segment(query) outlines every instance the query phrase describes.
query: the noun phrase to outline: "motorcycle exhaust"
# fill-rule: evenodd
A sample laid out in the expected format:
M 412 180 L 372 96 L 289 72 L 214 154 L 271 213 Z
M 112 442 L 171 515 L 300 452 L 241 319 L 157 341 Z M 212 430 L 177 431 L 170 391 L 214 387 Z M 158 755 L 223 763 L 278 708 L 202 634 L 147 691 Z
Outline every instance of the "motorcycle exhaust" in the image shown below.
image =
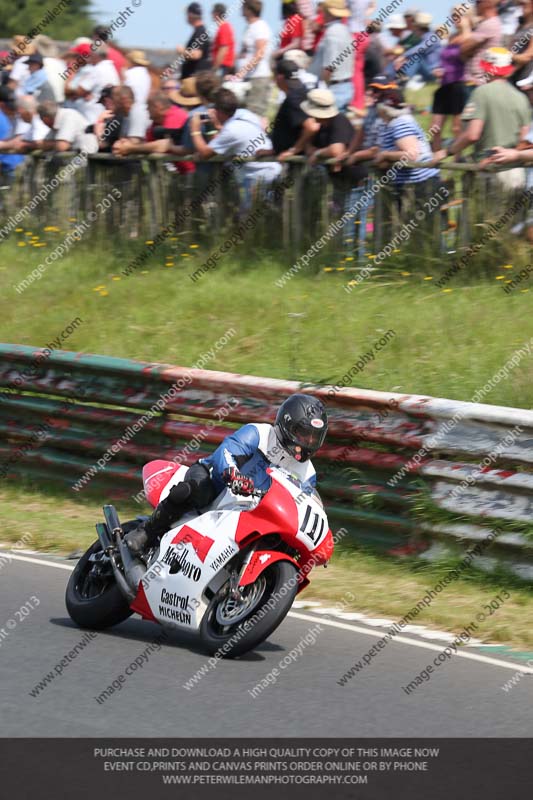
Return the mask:
M 137 593 L 138 587 L 147 570 L 146 566 L 139 560 L 133 557 L 123 539 L 124 534 L 115 508 L 111 505 L 105 505 L 103 509 L 107 530 L 111 532 L 111 537 L 118 547 L 124 570 L 124 576 L 120 571 L 113 557 L 111 557 L 114 571 L 116 576 L 118 571 L 121 577 L 117 581 L 122 591 L 127 587 L 127 596 L 133 600 Z

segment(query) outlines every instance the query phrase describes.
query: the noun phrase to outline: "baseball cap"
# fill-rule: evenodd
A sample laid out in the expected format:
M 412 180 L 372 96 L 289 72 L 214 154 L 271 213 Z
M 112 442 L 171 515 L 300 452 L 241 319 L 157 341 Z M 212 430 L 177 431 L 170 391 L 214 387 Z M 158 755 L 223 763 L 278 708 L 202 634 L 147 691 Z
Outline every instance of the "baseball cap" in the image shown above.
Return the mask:
M 194 15 L 199 16 L 201 17 L 203 12 L 202 13 L 202 8 L 199 2 L 191 2 L 187 7 L 187 12 Z
M 390 89 L 398 89 L 398 84 L 393 80 L 384 75 L 378 75 L 373 78 L 369 84 L 368 84 L 370 88 L 374 88 L 383 90 Z
M 26 60 L 27 65 L 32 63 L 40 65 L 42 68 L 43 64 L 43 59 L 42 55 L 38 53 L 34 53 L 29 56 Z

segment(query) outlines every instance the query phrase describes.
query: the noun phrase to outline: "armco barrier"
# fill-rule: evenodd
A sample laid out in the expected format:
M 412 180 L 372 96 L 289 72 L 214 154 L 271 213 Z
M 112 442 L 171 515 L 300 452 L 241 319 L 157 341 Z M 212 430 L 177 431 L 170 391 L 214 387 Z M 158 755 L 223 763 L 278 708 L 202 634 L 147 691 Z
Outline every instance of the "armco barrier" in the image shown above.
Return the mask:
M 276 407 L 289 393 L 303 389 L 325 400 L 330 418 L 328 441 L 315 459 L 321 491 L 334 526 L 345 526 L 356 541 L 390 552 L 432 558 L 450 550 L 461 555 L 479 542 L 479 552 L 472 562 L 487 570 L 499 565 L 533 581 L 533 540 L 527 532 L 533 509 L 533 411 L 522 410 L 420 396 L 303 385 L 293 382 L 93 355 L 0 344 L 0 477 L 26 476 L 35 480 L 54 479 L 77 485 L 80 494 L 89 486 L 119 488 L 134 496 L 141 488 L 141 465 L 152 458 L 172 458 L 182 451 L 184 463 L 191 463 L 217 446 L 230 429 L 249 421 L 273 421 Z M 465 522 L 436 522 L 433 514 L 413 514 L 413 504 L 424 485 L 438 507 L 461 516 Z M 146 415 L 164 395 L 168 400 L 162 412 Z M 509 532 L 510 520 L 518 525 L 518 532 Z M 109 447 L 109 461 L 102 459 Z M 493 531 L 490 544 L 484 540 Z

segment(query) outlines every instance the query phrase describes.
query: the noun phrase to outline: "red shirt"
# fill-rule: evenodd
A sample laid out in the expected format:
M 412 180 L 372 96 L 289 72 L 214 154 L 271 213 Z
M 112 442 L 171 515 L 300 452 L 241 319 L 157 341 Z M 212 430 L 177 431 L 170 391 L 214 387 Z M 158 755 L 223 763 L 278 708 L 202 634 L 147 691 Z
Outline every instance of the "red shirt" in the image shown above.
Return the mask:
M 188 118 L 187 111 L 176 105 L 172 105 L 165 113 L 161 127 L 174 130 L 181 129 L 185 124 Z M 178 172 L 183 173 L 191 172 L 195 170 L 195 164 L 192 162 L 176 162 Z M 146 142 L 154 141 L 154 125 L 153 121 L 146 133 Z
M 295 14 L 286 19 L 280 37 L 280 47 L 284 48 L 291 44 L 295 40 L 300 40 L 299 45 L 303 37 L 303 19 L 299 14 Z
M 229 22 L 222 22 L 218 27 L 217 32 L 213 41 L 212 50 L 212 57 L 214 62 L 218 53 L 222 47 L 227 46 L 228 48 L 220 66 L 233 67 L 235 62 L 235 39 L 233 29 Z
M 112 61 L 118 73 L 121 80 L 123 76 L 123 70 L 127 68 L 127 63 L 126 59 L 121 52 L 109 45 L 107 45 L 108 51 L 107 57 Z

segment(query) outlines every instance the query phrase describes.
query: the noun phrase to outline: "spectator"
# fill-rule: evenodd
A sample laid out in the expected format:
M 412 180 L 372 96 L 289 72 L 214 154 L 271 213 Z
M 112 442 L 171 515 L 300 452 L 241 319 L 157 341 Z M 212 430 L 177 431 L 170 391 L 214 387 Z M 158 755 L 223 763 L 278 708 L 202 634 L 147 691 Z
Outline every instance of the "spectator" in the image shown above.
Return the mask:
M 243 15 L 247 23 L 242 42 L 239 64 L 238 76 L 249 82 L 250 86 L 247 95 L 246 104 L 249 111 L 261 117 L 265 117 L 267 112 L 271 89 L 271 77 L 270 58 L 272 51 L 272 33 L 267 23 L 260 18 L 263 5 L 261 0 L 244 0 L 242 10 Z
M 314 56 L 315 52 L 325 33 L 325 17 L 322 5 L 320 4 L 317 12 L 313 19 L 312 28 L 314 37 L 311 52 L 307 55 Z
M 369 43 L 365 55 L 364 73 L 363 76 L 366 87 L 374 76 L 383 73 L 386 67 L 384 39 L 383 41 L 381 22 L 374 20 L 369 27 L 370 34 Z
M 2 149 L 10 149 L 24 152 L 35 148 L 35 143 L 44 139 L 51 130 L 44 123 L 39 116 L 37 112 L 37 102 L 34 96 L 19 96 L 16 100 L 16 108 L 17 116 L 15 117 L 12 138 L 11 138 L 0 143 Z
M 199 72 L 196 78 L 196 93 L 200 102 L 194 110 L 195 115 L 199 115 L 202 121 L 202 125 L 201 129 L 204 139 L 209 139 L 217 132 L 213 122 L 214 117 L 213 104 L 215 96 L 220 88 L 220 79 L 213 72 L 207 71 Z M 184 127 L 181 144 L 182 148 L 181 151 L 175 146 L 169 149 L 169 152 L 174 152 L 177 154 L 191 154 L 195 152 L 195 148 L 191 134 L 191 123 L 192 115 L 190 115 Z M 207 174 L 210 170 L 206 168 L 206 165 L 201 165 L 203 172 Z
M 125 138 L 134 143 L 142 143 L 145 139 L 147 130 L 150 122 L 146 105 L 136 101 L 135 95 L 133 89 L 127 85 L 115 87 L 111 90 L 111 95 L 115 111 L 115 116 L 119 122 L 113 135 L 117 139 L 121 139 Z
M 119 83 L 122 81 L 127 64 L 125 56 L 116 48 L 109 44 L 110 35 L 109 30 L 110 29 L 101 25 L 95 27 L 92 33 L 91 38 L 97 48 L 102 44 L 107 45 L 107 56 L 114 66 L 119 78 Z
M 516 148 L 493 147 L 493 153 L 488 162 L 501 165 L 514 164 L 521 164 L 528 166 L 526 180 L 526 191 L 530 192 L 529 208 L 527 209 L 525 222 L 519 224 L 512 229 L 512 233 L 521 233 L 525 230 L 526 240 L 533 245 L 533 202 L 531 198 L 533 191 L 533 120 L 525 140 L 518 144 Z M 533 72 L 529 77 L 520 82 L 519 88 L 525 92 L 529 100 L 530 105 L 533 109 Z
M 163 91 L 151 95 L 148 101 L 148 107 L 151 123 L 146 132 L 146 142 L 136 143 L 127 138 L 122 138 L 114 144 L 113 151 L 116 155 L 123 156 L 133 153 L 158 153 L 165 152 L 165 139 L 170 139 L 176 143 L 179 143 L 183 129 L 188 117 L 187 113 L 180 107 L 172 103 L 169 97 Z M 178 171 L 182 173 L 194 171 L 194 165 L 189 162 L 183 162 L 178 165 Z
M 55 94 L 52 87 L 48 81 L 46 70 L 45 70 L 42 56 L 37 53 L 35 53 L 28 57 L 27 62 L 30 74 L 22 84 L 22 93 L 28 95 L 33 95 L 39 103 L 48 100 L 55 100 Z
M 370 33 L 367 29 L 372 15 L 376 9 L 376 0 L 349 0 L 351 15 L 349 19 L 349 28 L 353 38 L 354 56 L 353 85 L 353 96 L 352 105 L 358 109 L 363 109 L 365 102 L 365 86 L 364 73 L 366 53 L 370 43 Z
M 132 50 L 127 53 L 128 67 L 124 73 L 124 84 L 132 89 L 134 94 L 136 103 L 146 108 L 148 97 L 151 91 L 151 80 L 149 71 L 147 69 L 150 63 L 143 50 Z
M 436 71 L 436 75 L 440 78 L 441 85 L 434 95 L 432 111 L 433 115 L 431 129 L 434 133 L 432 141 L 433 150 L 438 151 L 442 145 L 442 133 L 446 118 L 452 117 L 452 132 L 455 139 L 461 133 L 461 118 L 467 99 L 467 92 L 464 82 L 464 63 L 461 57 L 461 48 L 459 42 L 460 32 L 457 27 L 455 32 L 450 37 L 446 46 L 442 48 L 439 58 L 439 66 Z M 459 12 L 460 6 L 453 10 L 452 17 L 455 15 L 457 25 L 462 16 Z M 466 32 L 466 23 L 462 26 L 462 30 Z
M 202 121 L 199 114 L 194 114 L 191 119 L 190 129 L 195 149 L 200 159 L 209 159 L 216 155 L 227 157 L 253 158 L 259 150 L 272 149 L 272 142 L 264 131 L 259 117 L 248 109 L 238 108 L 238 102 L 233 92 L 222 88 L 215 94 L 214 107 L 216 121 L 220 129 L 218 134 L 207 144 L 201 130 Z M 281 164 L 274 162 L 249 162 L 245 161 L 240 163 L 235 171 L 238 182 L 243 192 L 242 210 L 249 210 L 258 184 L 269 185 L 278 178 L 281 172 Z
M 384 123 L 380 133 L 379 145 L 380 149 L 376 156 L 375 164 L 378 168 L 387 169 L 403 159 L 413 162 L 422 163 L 427 162 L 427 166 L 397 168 L 393 179 L 395 199 L 398 207 L 402 211 L 407 201 L 407 189 L 411 188 L 414 193 L 416 209 L 424 211 L 424 204 L 435 192 L 438 186 L 439 170 L 433 166 L 433 156 L 426 135 L 413 117 L 409 108 L 405 103 L 403 93 L 398 89 L 391 88 L 384 91 L 377 105 L 378 114 Z
M 40 149 L 49 149 L 61 152 L 72 150 L 82 150 L 88 153 L 95 153 L 98 149 L 98 142 L 96 136 L 92 133 L 86 133 L 87 119 L 75 109 L 59 107 L 54 101 L 46 101 L 38 105 L 38 113 L 42 120 L 51 130 L 43 141 L 37 142 Z
M 274 52 L 274 58 L 281 58 L 288 49 L 301 49 L 302 45 L 304 29 L 303 28 L 303 19 L 298 12 L 297 3 L 293 0 L 282 0 L 281 11 L 282 18 L 284 22 L 279 38 L 280 47 Z
M 42 34 L 35 36 L 34 43 L 36 52 L 42 56 L 48 82 L 52 87 L 54 94 L 54 98 L 58 103 L 62 103 L 65 99 L 64 90 L 64 80 L 63 75 L 65 67 L 64 61 L 58 57 L 59 53 L 57 46 L 51 38 Z
M 185 109 L 185 111 L 190 111 L 203 103 L 198 96 L 196 88 L 196 78 L 185 78 L 179 87 L 169 89 L 166 83 L 174 84 L 174 81 L 164 81 L 161 88 L 167 95 L 171 102 L 175 105 Z
M 107 86 L 120 86 L 120 79 L 112 61 L 108 57 L 108 45 L 94 46 L 89 55 L 87 66 L 82 68 L 79 73 L 79 80 L 74 84 L 73 80 L 70 85 L 73 90 L 74 96 L 78 98 L 76 109 L 85 116 L 90 124 L 94 124 L 103 110 L 99 100 L 102 90 Z
M 400 45 L 406 50 L 417 46 L 420 42 L 422 38 L 417 22 L 417 18 L 420 13 L 418 9 L 411 8 L 406 10 L 404 14 L 405 29 L 399 41 Z
M 522 9 L 521 10 L 522 3 L 518 0 L 500 0 L 498 7 L 498 13 L 501 19 L 502 27 L 503 40 L 506 47 L 511 45 L 514 37 L 519 26 Z
M 344 111 L 352 100 L 353 92 L 353 86 L 352 82 L 354 66 L 352 37 L 347 25 L 342 22 L 350 16 L 350 12 L 346 7 L 344 0 L 325 0 L 323 7 L 325 22 L 325 33 L 316 50 L 310 69 L 319 79 L 325 82 L 333 93 L 337 107 L 340 111 Z
M 468 125 L 455 142 L 448 148 L 438 154 L 439 159 L 451 155 L 458 156 L 467 146 L 474 145 L 476 160 L 480 161 L 490 156 L 493 147 L 500 146 L 506 148 L 516 147 L 519 142 L 527 137 L 531 122 L 531 109 L 527 97 L 506 79 L 513 73 L 512 53 L 504 48 L 491 48 L 485 52 L 478 66 L 483 72 L 487 82 L 474 90 L 462 116 Z M 523 174 L 504 172 L 495 174 L 496 181 L 504 188 L 510 189 L 515 188 L 519 180 L 524 178 Z
M 225 5 L 221 3 L 217 3 L 213 6 L 212 15 L 214 21 L 217 26 L 217 31 L 213 41 L 212 54 L 213 69 L 222 77 L 233 74 L 235 69 L 235 36 L 233 28 L 226 18 L 227 14 L 227 10 Z
M 281 105 L 273 122 L 271 130 L 271 136 L 274 153 L 278 154 L 293 147 L 301 136 L 303 124 L 307 117 L 301 106 L 307 95 L 307 90 L 298 77 L 298 67 L 286 57 L 277 63 L 275 70 L 275 78 L 278 89 L 285 94 L 285 98 Z
M 185 47 L 181 46 L 176 47 L 176 51 L 183 60 L 181 71 L 181 75 L 182 79 L 193 76 L 197 72 L 211 68 L 210 55 L 210 40 L 202 18 L 202 9 L 200 3 L 193 2 L 188 5 L 186 12 L 187 22 L 194 29 Z
M 522 12 L 520 19 L 520 25 L 514 37 L 511 37 L 511 45 L 510 49 L 513 54 L 513 63 L 517 68 L 511 79 L 515 85 L 519 82 L 527 79 L 533 71 L 533 0 L 520 0 L 520 5 Z
M 91 53 L 92 41 L 85 37 L 80 37 L 73 42 L 69 50 L 64 54 L 63 59 L 67 62 L 67 66 L 61 77 L 65 80 L 65 94 L 67 94 L 66 87 L 83 68 L 87 66 L 90 53 Z
M 15 136 L 17 130 L 27 132 L 30 126 L 26 123 L 18 124 L 15 101 L 15 96 L 13 90 L 6 86 L 0 86 L 0 149 L 11 149 L 8 144 Z M 13 178 L 15 169 L 24 159 L 23 155 L 1 153 L 0 158 L 0 165 L 2 180 L 3 183 L 9 183 Z
M 314 17 L 314 4 L 313 0 L 295 0 L 297 12 L 302 19 L 302 35 L 301 48 L 308 56 L 312 56 L 314 51 L 315 30 Z
M 421 11 L 416 18 L 416 29 L 421 37 L 420 43 L 405 51 L 402 56 L 397 59 L 395 63 L 399 78 L 413 78 L 418 75 L 426 82 L 432 83 L 436 80 L 435 71 L 438 67 L 441 48 L 440 39 L 431 31 L 432 15 Z
M 395 82 L 396 79 L 396 69 L 393 62 L 404 53 L 405 48 L 402 46 L 401 41 L 406 39 L 407 26 L 404 17 L 400 14 L 394 14 L 390 16 L 386 27 L 388 34 L 397 40 L 384 51 L 388 62 L 385 71 L 388 77 Z
M 316 75 L 308 71 L 308 69 L 311 59 L 303 50 L 289 50 L 285 53 L 284 60 L 294 63 L 298 68 L 296 78 L 306 87 L 307 91 L 318 87 L 318 79 Z
M 485 81 L 485 73 L 481 65 L 483 52 L 488 49 L 501 46 L 502 40 L 502 24 L 497 12 L 498 0 L 476 0 L 476 9 L 479 20 L 472 30 L 466 14 L 458 23 L 460 34 L 455 40 L 461 45 L 461 57 L 466 61 L 465 74 L 465 83 L 466 83 L 469 95 L 476 86 L 482 85 Z
M 9 75 L 8 87 L 16 91 L 19 90 L 24 81 L 29 77 L 30 73 L 27 61 L 27 57 L 35 53 L 35 46 L 34 42 L 27 43 L 25 35 L 15 35 L 12 40 L 11 47 L 11 51 L 18 56 L 13 62 Z
M 377 111 L 377 107 L 381 99 L 389 89 L 398 89 L 398 85 L 388 79 L 386 75 L 376 75 L 370 82 L 365 98 L 366 114 L 362 122 L 358 127 L 349 150 L 349 160 L 353 163 L 363 160 L 372 160 L 377 153 L 381 133 L 384 123 Z

